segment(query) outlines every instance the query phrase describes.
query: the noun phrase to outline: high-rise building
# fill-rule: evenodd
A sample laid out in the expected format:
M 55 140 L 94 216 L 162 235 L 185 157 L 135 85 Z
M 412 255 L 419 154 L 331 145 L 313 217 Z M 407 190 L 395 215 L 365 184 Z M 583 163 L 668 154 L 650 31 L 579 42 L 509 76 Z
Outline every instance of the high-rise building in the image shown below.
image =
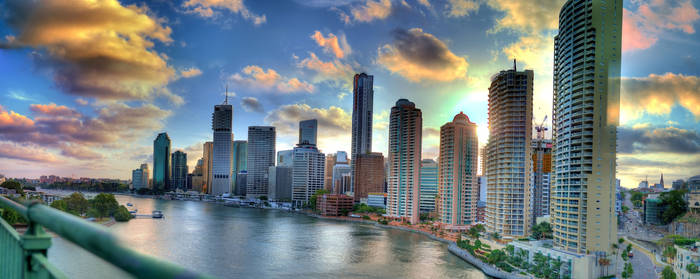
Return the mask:
M 229 193 L 232 183 L 232 127 L 233 113 L 232 106 L 226 103 L 214 106 L 214 112 L 212 116 L 213 141 L 212 162 L 212 185 L 211 195 L 221 195 L 225 193 Z
M 142 178 L 141 185 L 146 188 L 151 188 L 150 181 L 150 173 L 149 169 L 148 164 L 144 163 L 142 164 L 141 164 L 140 168 L 142 172 Z
M 488 232 L 497 233 L 505 239 L 518 239 L 529 235 L 530 219 L 531 159 L 531 144 L 533 127 L 532 122 L 533 88 L 533 70 L 517 71 L 514 61 L 514 69 L 501 71 L 492 77 L 489 89 L 489 138 L 486 148 L 485 160 L 488 197 L 487 195 L 486 227 Z
M 236 185 L 247 185 L 247 171 L 243 171 L 239 172 L 236 176 Z M 237 196 L 241 196 L 246 197 L 247 187 L 237 187 L 235 190 L 234 195 Z
M 420 203 L 419 208 L 421 212 L 431 212 L 435 210 L 436 204 L 436 199 L 438 191 L 438 164 L 432 159 L 424 159 L 421 161 L 420 176 Z
M 480 177 L 479 175 L 479 201 L 483 202 L 484 206 L 484 212 L 485 214 L 485 210 L 488 193 L 487 195 L 487 179 L 485 175 L 481 175 Z
M 243 140 L 234 140 L 232 149 L 233 153 L 232 174 L 233 175 L 232 184 L 233 182 L 231 193 L 235 192 L 236 187 L 247 187 L 247 185 L 238 185 L 235 177 L 238 173 L 242 171 L 247 170 L 247 151 L 248 145 L 247 141 Z
M 248 157 L 247 162 L 248 166 L 247 175 L 247 183 L 246 196 L 249 198 L 257 198 L 268 194 L 268 185 L 269 181 L 268 177 L 269 167 L 275 165 L 276 131 L 275 127 L 267 126 L 250 126 L 248 129 Z
M 541 217 L 550 214 L 550 190 L 552 186 L 552 141 L 547 139 L 541 139 L 540 138 L 532 140 L 532 181 L 531 200 L 532 216 L 531 221 L 534 226 L 537 217 Z
M 317 129 L 318 123 L 317 119 L 311 119 L 309 120 L 300 121 L 299 126 L 299 139 L 298 144 L 306 144 L 317 145 Z
M 299 144 L 294 149 L 294 154 L 292 180 L 292 199 L 296 207 L 306 204 L 311 196 L 324 187 L 325 154 L 319 151 L 314 145 L 306 144 Z
M 373 76 L 363 73 L 354 75 L 353 86 L 353 101 L 352 124 L 351 157 L 352 179 L 353 189 L 357 186 L 354 180 L 359 176 L 355 172 L 355 158 L 360 154 L 364 154 L 372 152 L 372 140 L 373 100 Z
M 355 173 L 359 175 L 355 178 L 355 189 L 351 189 L 354 193 L 355 202 L 362 202 L 368 198 L 369 193 L 385 193 L 385 180 L 384 157 L 382 153 L 376 152 L 371 153 L 359 154 L 356 158 Z
M 388 196 L 386 212 L 389 216 L 408 220 L 413 224 L 418 223 L 420 218 L 419 211 L 420 171 L 422 136 L 422 114 L 420 109 L 416 108 L 415 104 L 406 99 L 399 99 L 391 110 L 390 117 L 388 149 L 389 167 L 388 186 Z
M 468 116 L 461 112 L 450 122 L 443 125 L 440 130 L 440 143 L 438 193 L 439 201 L 437 205 L 437 212 L 438 222 L 451 229 L 463 229 L 467 225 L 473 224 L 477 220 L 478 184 L 478 148 L 477 125 L 469 120 Z
M 146 164 L 141 164 L 140 168 L 132 170 L 132 187 L 137 190 L 143 188 L 149 188 L 149 172 L 148 165 Z
M 283 166 L 292 167 L 293 165 L 294 154 L 294 150 L 283 150 L 277 152 L 277 166 Z
M 340 194 L 345 194 L 352 193 L 351 185 L 345 184 L 344 177 L 347 175 L 351 175 L 351 167 L 347 163 L 347 161 L 343 162 L 337 162 L 332 168 L 332 184 L 331 193 Z
M 684 188 L 684 181 L 683 179 L 679 179 L 672 182 L 672 189 L 675 190 L 680 190 Z
M 203 163 L 202 168 L 203 182 L 204 180 L 202 192 L 210 194 L 212 189 L 211 185 L 213 178 L 212 171 L 213 155 L 212 157 L 213 147 L 213 142 L 210 141 L 203 144 Z
M 292 176 L 293 168 L 284 166 L 269 166 L 269 180 L 268 199 L 272 201 L 292 201 Z
M 205 186 L 205 182 L 204 180 L 205 178 L 203 170 L 204 168 L 204 162 L 203 158 L 198 159 L 198 160 L 192 173 L 191 190 L 194 191 L 198 192 L 202 192 Z
M 334 181 L 333 178 L 333 173 L 334 167 L 336 163 L 336 154 L 328 154 L 326 155 L 324 172 L 325 172 L 324 177 L 324 189 L 328 190 L 332 192 L 333 192 L 334 187 L 333 186 Z
M 608 254 L 612 252 L 611 244 L 617 240 L 617 228 L 614 210 L 614 199 L 616 167 L 616 131 L 619 120 L 620 106 L 620 71 L 623 0 L 569 0 L 563 6 L 559 14 L 559 32 L 554 39 L 554 95 L 553 99 L 554 183 L 551 197 L 552 207 L 553 245 L 557 248 L 573 252 L 596 254 L 600 252 Z
M 172 170 L 171 172 L 172 176 L 172 187 L 175 189 L 179 189 L 185 191 L 187 190 L 187 176 L 188 172 L 187 159 L 187 154 L 179 150 L 171 154 Z
M 171 142 L 167 133 L 160 133 L 154 141 L 153 162 L 154 169 L 153 170 L 153 189 L 160 190 L 169 190 L 171 186 L 170 177 L 171 179 L 171 155 Z

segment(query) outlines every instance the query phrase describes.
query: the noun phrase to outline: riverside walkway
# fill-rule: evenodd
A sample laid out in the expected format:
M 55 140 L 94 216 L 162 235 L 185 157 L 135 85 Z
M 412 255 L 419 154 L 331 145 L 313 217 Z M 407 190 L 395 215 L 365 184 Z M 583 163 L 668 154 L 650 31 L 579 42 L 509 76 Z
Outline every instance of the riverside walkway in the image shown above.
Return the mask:
M 76 245 L 137 278 L 212 278 L 185 269 L 173 263 L 140 253 L 124 245 L 113 235 L 103 227 L 80 218 L 44 205 L 34 201 L 23 204 L 0 196 L 0 210 L 14 210 L 27 220 L 28 224 L 27 230 L 21 235 L 9 224 L 0 218 L 0 278 L 68 278 L 65 274 L 50 263 L 46 256 L 51 243 L 51 236 L 43 229 L 45 228 Z

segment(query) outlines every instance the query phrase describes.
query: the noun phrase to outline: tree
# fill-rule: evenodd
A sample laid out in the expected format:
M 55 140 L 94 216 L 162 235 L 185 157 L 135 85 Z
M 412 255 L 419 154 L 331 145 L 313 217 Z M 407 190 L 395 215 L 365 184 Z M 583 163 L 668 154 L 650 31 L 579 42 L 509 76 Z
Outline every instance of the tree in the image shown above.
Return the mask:
M 125 206 L 122 205 L 118 207 L 118 208 L 114 214 L 114 217 L 116 221 L 121 222 L 129 221 L 133 217 Z
M 662 274 L 662 278 L 665 279 L 675 279 L 677 278 L 675 273 L 671 267 L 672 266 L 667 266 L 663 269 Z
M 671 259 L 671 263 L 675 258 L 675 256 L 677 252 L 676 248 L 673 246 L 668 246 L 663 252 L 663 256 L 669 259 Z
M 308 205 L 312 210 L 316 210 L 316 205 L 318 196 L 330 193 L 330 191 L 325 189 L 319 189 L 321 190 L 317 190 L 309 199 L 309 201 Z
M 629 207 L 623 205 L 621 209 L 623 213 L 624 214 L 625 214 L 629 211 Z
M 625 264 L 622 272 L 621 275 L 624 278 L 631 278 L 634 273 L 634 272 L 632 264 L 633 263 L 627 262 Z
M 661 206 L 665 207 L 662 216 L 662 220 L 664 224 L 670 223 L 676 218 L 684 214 L 688 209 L 688 205 L 684 198 L 685 191 L 681 190 L 672 190 L 674 191 L 665 192 L 661 193 L 660 198 L 661 202 Z
M 700 271 L 700 269 L 696 264 L 692 263 L 688 263 L 690 264 L 686 265 L 686 270 L 690 273 L 699 273 Z
M 75 192 L 63 199 L 66 203 L 66 210 L 70 213 L 79 216 L 87 212 L 89 206 L 89 202 L 80 192 Z
M 100 193 L 92 200 L 91 200 L 93 207 L 98 213 L 97 218 L 103 218 L 101 217 L 111 216 L 118 209 L 119 205 L 114 196 L 115 195 L 104 193 Z
M 501 237 L 497 232 L 493 232 L 491 236 L 496 240 L 502 239 L 501 238 Z
M 57 209 L 61 211 L 67 212 L 67 204 L 65 200 L 61 199 L 62 200 L 57 200 L 53 201 L 50 205 L 51 207 Z
M 506 259 L 506 253 L 501 250 L 494 250 L 488 255 L 487 260 L 487 262 L 490 264 L 494 264 L 505 261 Z
M 474 238 L 478 239 L 481 232 L 485 231 L 485 229 L 483 225 L 479 224 L 469 228 L 468 233 L 472 238 Z
M 12 180 L 8 180 L 0 184 L 0 187 L 4 188 L 9 189 L 15 190 L 15 192 L 21 195 L 24 195 L 24 192 L 22 186 L 18 181 Z
M 553 231 L 551 225 L 547 222 L 542 222 L 532 227 L 532 233 L 531 237 L 535 239 L 551 239 Z

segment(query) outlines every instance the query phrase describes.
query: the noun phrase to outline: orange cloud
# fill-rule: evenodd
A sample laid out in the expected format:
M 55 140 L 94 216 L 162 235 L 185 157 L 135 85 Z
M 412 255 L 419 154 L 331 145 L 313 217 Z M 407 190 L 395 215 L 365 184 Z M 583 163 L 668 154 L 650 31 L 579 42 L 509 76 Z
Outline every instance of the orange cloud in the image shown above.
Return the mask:
M 394 32 L 394 42 L 383 46 L 378 49 L 377 63 L 394 73 L 396 73 L 413 82 L 419 82 L 423 80 L 446 82 L 467 77 L 466 75 L 468 64 L 465 58 L 457 56 L 449 50 L 446 44 L 431 34 L 423 32 L 421 28 L 416 28 L 408 30 L 403 30 L 399 29 Z
M 318 119 L 318 147 L 328 150 L 342 150 L 350 145 L 350 134 L 346 132 L 351 129 L 351 115 L 341 108 L 333 106 L 326 108 L 315 108 L 305 104 L 292 104 L 290 105 L 284 105 L 268 113 L 265 118 L 265 122 L 276 127 L 279 136 L 284 136 L 295 137 L 298 132 L 299 121 L 310 119 Z
M 342 84 L 347 87 L 350 83 L 354 74 L 353 67 L 337 59 L 330 61 L 321 61 L 314 52 L 309 52 L 309 56 L 298 63 L 298 67 L 305 68 L 317 72 L 313 80 L 315 82 L 320 82 L 329 81 L 338 84 Z
M 33 104 L 30 106 L 30 110 L 34 111 L 34 112 L 49 116 L 54 116 L 77 117 L 81 117 L 80 113 L 63 105 L 59 106 L 54 103 L 51 103 L 47 105 L 39 104 Z
M 25 131 L 32 128 L 34 125 L 34 121 L 24 116 L 13 111 L 7 111 L 0 105 L 0 132 L 4 133 L 8 133 L 18 131 Z
M 257 15 L 249 11 L 242 1 L 244 0 L 187 0 L 182 5 L 186 10 L 186 12 L 196 14 L 202 17 L 209 18 L 216 15 L 215 9 L 225 9 L 231 11 L 231 12 L 240 14 L 244 19 L 252 21 L 255 25 L 260 25 L 266 22 L 266 15 Z
M 311 37 L 319 46 L 323 47 L 325 52 L 329 52 L 334 54 L 338 58 L 342 58 L 351 53 L 351 49 L 344 35 L 341 34 L 340 39 L 335 34 L 329 32 L 328 37 L 324 37 L 320 31 L 315 31 Z
M 189 78 L 201 75 L 202 73 L 203 72 L 199 69 L 195 67 L 191 67 L 184 70 L 180 73 L 182 77 L 187 78 Z
M 635 12 L 624 8 L 623 19 L 622 51 L 628 51 L 646 49 L 655 44 L 661 34 L 666 31 L 677 30 L 689 34 L 695 34 L 694 23 L 700 19 L 700 14 L 691 1 L 668 2 L 664 0 L 656 0 L 652 1 L 641 1 Z
M 314 91 L 313 85 L 302 81 L 296 78 L 286 78 L 281 76 L 273 69 L 268 69 L 266 70 L 256 65 L 248 65 L 239 73 L 234 74 L 229 78 L 237 84 L 258 90 L 271 91 L 275 90 L 283 93 L 300 92 L 308 92 L 310 93 Z
M 39 162 L 57 162 L 58 160 L 55 155 L 50 153 L 46 150 L 36 146 L 30 145 L 26 145 L 14 143 L 6 142 L 0 142 L 0 158 L 14 159 L 26 161 Z
M 370 22 L 376 19 L 384 19 L 388 17 L 391 12 L 392 6 L 391 0 L 368 0 L 362 5 L 356 6 L 351 9 L 350 14 L 352 14 L 354 20 L 360 22 Z
M 155 40 L 165 43 L 172 43 L 170 28 L 164 25 L 164 20 L 152 16 L 146 7 L 133 5 L 123 6 L 116 0 L 91 1 L 87 0 L 66 1 L 58 0 L 29 1 L 9 0 L 5 6 L 8 16 L 7 23 L 18 32 L 0 45 L 11 48 L 29 47 L 42 50 L 34 55 L 38 65 L 47 65 L 53 69 L 54 82 L 67 93 L 81 96 L 112 100 L 145 100 L 157 95 L 168 97 L 174 104 L 182 104 L 182 98 L 171 93 L 165 86 L 175 77 L 175 71 L 166 63 L 167 57 L 153 50 Z
M 472 12 L 477 12 L 480 6 L 480 2 L 472 0 L 449 0 L 447 5 L 446 3 L 447 10 L 446 12 L 449 17 L 460 17 L 469 15 Z M 429 7 L 430 3 L 425 4 L 421 1 L 420 3 L 424 5 Z
M 647 77 L 635 78 L 623 78 L 621 85 L 621 98 L 622 122 L 628 121 L 639 117 L 644 113 L 660 115 L 670 113 L 673 106 L 677 104 L 687 109 L 695 116 L 696 120 L 700 120 L 700 78 L 696 76 L 691 76 L 680 74 L 667 73 L 662 75 L 651 74 Z

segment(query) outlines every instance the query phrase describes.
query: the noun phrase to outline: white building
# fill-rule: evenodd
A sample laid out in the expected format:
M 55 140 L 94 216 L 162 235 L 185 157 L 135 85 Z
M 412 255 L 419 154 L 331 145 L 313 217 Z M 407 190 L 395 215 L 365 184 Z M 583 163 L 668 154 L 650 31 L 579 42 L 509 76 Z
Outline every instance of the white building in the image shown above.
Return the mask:
M 314 145 L 298 145 L 294 150 L 294 155 L 292 177 L 292 199 L 295 206 L 300 206 L 308 202 L 310 197 L 319 190 L 323 189 L 324 185 L 325 154 L 320 152 Z

